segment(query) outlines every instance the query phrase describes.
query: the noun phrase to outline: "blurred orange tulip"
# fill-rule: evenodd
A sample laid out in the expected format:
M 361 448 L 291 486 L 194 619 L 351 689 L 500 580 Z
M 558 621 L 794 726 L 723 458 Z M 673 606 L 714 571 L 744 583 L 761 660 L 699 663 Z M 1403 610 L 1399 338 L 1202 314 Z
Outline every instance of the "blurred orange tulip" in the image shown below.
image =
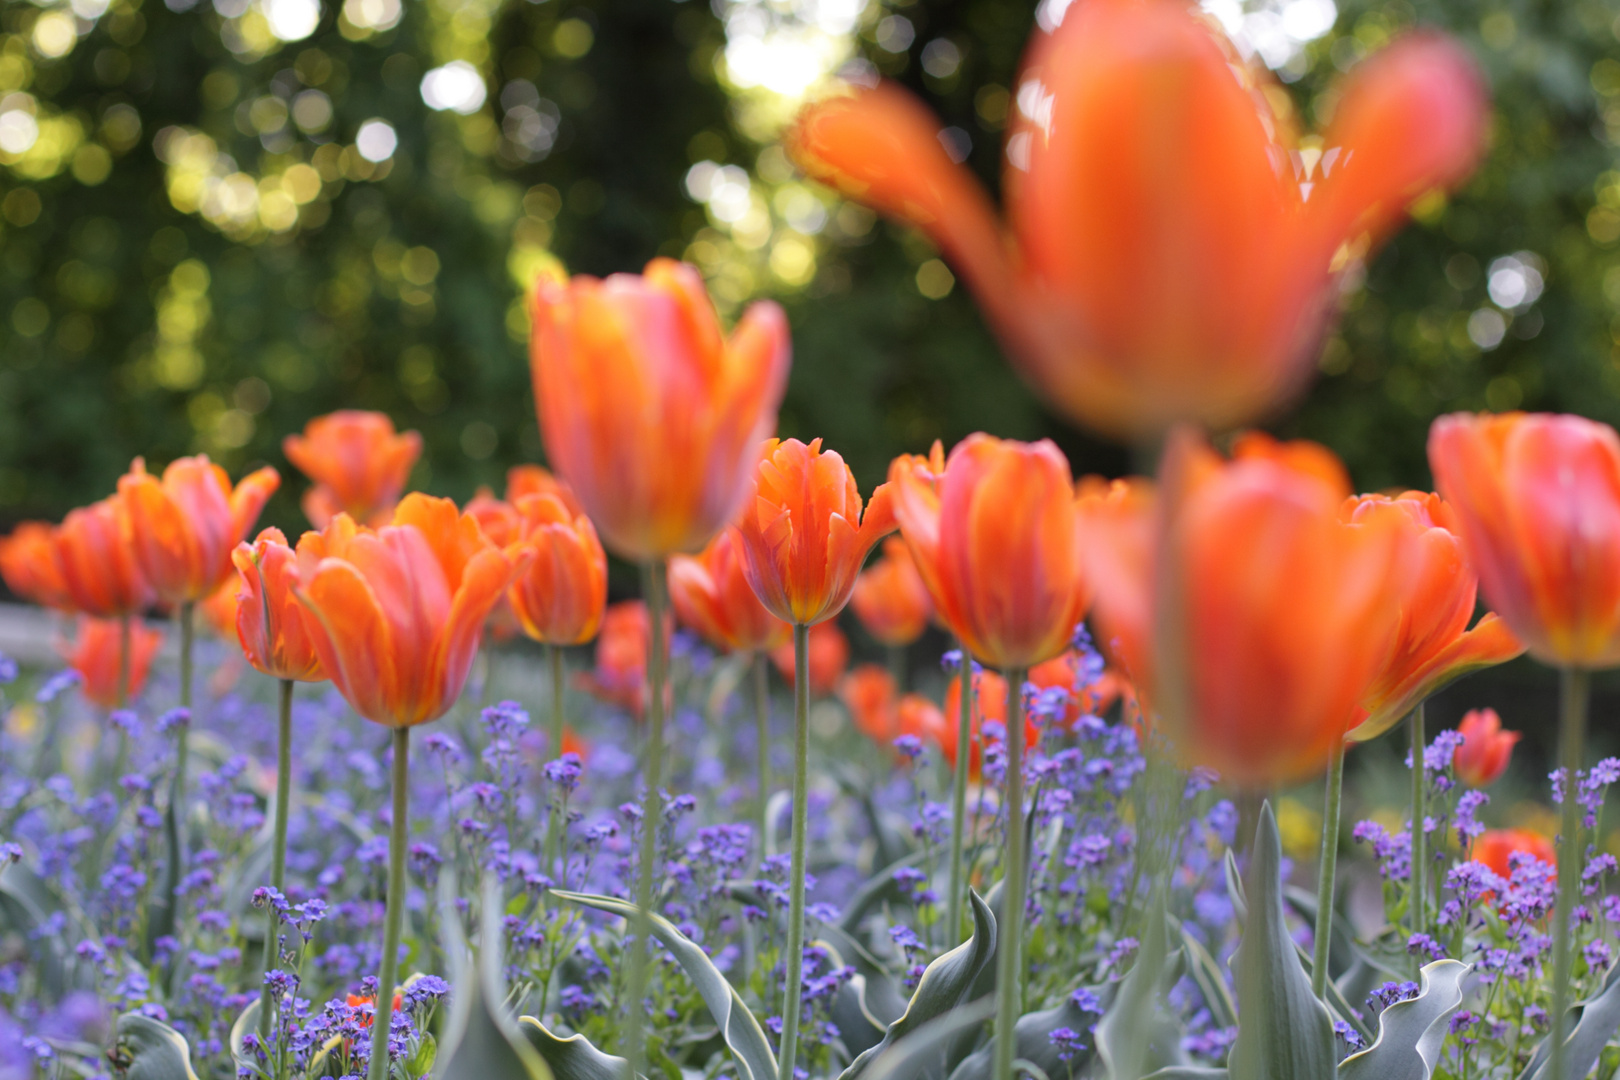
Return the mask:
M 880 746 L 897 754 L 893 747 L 894 741 L 904 735 L 911 735 L 940 747 L 946 738 L 946 721 L 938 706 L 922 695 L 912 693 L 897 697 L 897 687 L 893 676 L 881 665 L 868 664 L 857 667 L 840 681 L 838 692 L 851 714 L 857 729 Z
M 1078 482 L 1081 549 L 1088 580 L 1094 582 L 1097 592 L 1091 616 L 1103 653 L 1131 679 L 1140 682 L 1151 668 L 1153 576 L 1157 558 L 1158 507 L 1155 485 L 1142 477 L 1110 481 L 1089 475 Z
M 973 434 L 952 449 L 941 477 L 909 457 L 891 463 L 889 486 L 895 490 L 895 514 L 941 620 L 976 659 L 1005 670 L 1028 667 L 1062 653 L 1090 600 L 1090 586 L 1082 570 L 1075 488 L 1066 459 L 1050 440 L 1027 444 Z
M 933 613 L 933 605 L 909 547 L 902 538 L 892 537 L 884 540 L 882 556 L 858 576 L 850 603 L 864 628 L 883 645 L 903 647 L 916 641 L 924 632 Z
M 848 666 L 851 651 L 848 638 L 835 622 L 829 620 L 810 627 L 808 634 L 808 662 L 810 691 L 813 696 L 825 696 L 834 692 Z M 790 641 L 772 650 L 770 658 L 789 689 L 796 685 L 794 644 Z
M 643 562 L 679 552 L 696 552 L 736 516 L 745 501 L 760 442 L 772 434 L 790 363 L 791 349 L 786 318 L 777 304 L 761 301 L 750 306 L 728 339 L 694 267 L 655 258 L 641 275 L 616 274 L 604 280 L 580 276 L 565 282 L 541 278 L 532 305 L 531 364 L 541 430 L 548 457 L 573 490 L 610 548 L 627 559 Z
M 432 721 L 449 709 L 461 692 L 479 645 L 483 621 L 523 563 L 492 547 L 472 518 L 458 512 L 453 502 L 416 493 L 407 496 L 398 504 L 391 524 L 375 531 L 358 526 L 345 514 L 337 515 L 322 533 L 306 533 L 297 548 L 297 596 L 309 613 L 304 623 L 321 666 L 351 706 L 360 716 L 391 728 L 405 727 Z
M 647 706 L 647 664 L 650 648 L 650 620 L 645 602 L 638 600 L 620 602 L 607 606 L 595 647 L 594 671 L 577 675 L 578 683 L 599 699 L 619 706 L 639 718 Z M 666 613 L 665 642 L 670 640 L 669 617 Z
M 159 599 L 173 605 L 203 600 L 232 574 L 231 554 L 253 526 L 267 500 L 280 484 L 276 470 L 264 466 L 232 488 L 225 471 L 203 455 L 175 460 L 165 469 L 161 479 L 146 472 L 143 459 L 136 458 L 129 472 L 119 479 L 119 495 L 128 514 L 128 533 L 137 564 Z
M 198 604 L 198 613 L 207 627 L 218 637 L 226 641 L 236 641 L 240 581 L 228 578 L 216 590 Z
M 76 638 L 71 648 L 61 648 L 62 656 L 81 677 L 81 689 L 87 700 L 104 709 L 117 708 L 119 703 L 122 628 L 119 620 L 93 618 L 81 615 L 77 621 Z M 133 700 L 144 687 L 152 662 L 163 640 L 162 631 L 147 626 L 138 618 L 130 624 L 130 650 L 126 701 Z
M 359 524 L 375 528 L 387 523 L 422 450 L 422 437 L 413 430 L 398 435 L 391 419 L 383 413 L 355 410 L 342 410 L 310 420 L 301 435 L 288 435 L 283 441 L 283 451 L 290 462 L 314 482 L 301 501 L 304 512 L 316 529 L 323 529 L 339 513 L 346 513 Z
M 276 679 L 312 682 L 328 678 L 316 652 L 312 633 L 306 622 L 311 618 L 295 593 L 298 586 L 298 557 L 279 529 L 267 528 L 250 544 L 243 542 L 232 554 L 239 576 L 234 631 L 246 658 L 255 669 Z
M 1482 788 L 1494 783 L 1508 768 L 1514 747 L 1521 738 L 1521 732 L 1502 730 L 1500 717 L 1493 708 L 1471 710 L 1465 714 L 1457 730 L 1465 741 L 1453 753 L 1453 767 L 1458 779 L 1469 787 Z
M 1380 673 L 1358 711 L 1347 737 L 1361 743 L 1382 735 L 1434 692 L 1467 673 L 1507 661 L 1523 653 L 1525 648 L 1494 613 L 1486 613 L 1472 630 L 1467 627 L 1475 609 L 1477 578 L 1464 556 L 1452 509 L 1436 494 L 1409 491 L 1394 498 L 1374 494 L 1348 500 L 1342 511 L 1345 520 L 1356 524 L 1387 516 L 1405 535 L 1394 645 Z
M 607 595 L 607 558 L 590 519 L 569 506 L 561 493 L 525 494 L 517 499 L 514 549 L 527 553 L 531 561 L 508 588 L 507 598 L 525 634 L 536 641 L 552 645 L 580 645 L 595 636 L 602 623 Z
M 764 446 L 754 478 L 753 497 L 736 526 L 743 543 L 748 581 L 767 610 L 788 623 L 811 626 L 836 616 L 848 602 L 861 566 L 873 545 L 896 527 L 888 484 L 878 486 L 862 514 L 862 501 L 852 473 L 837 451 L 823 451 L 820 438 L 806 444 L 794 439 L 772 440 Z
M 1458 185 L 1472 170 L 1484 146 L 1488 116 L 1483 80 L 1464 48 L 1434 33 L 1413 33 L 1357 65 L 1335 88 L 1333 121 L 1319 138 L 1301 139 L 1269 104 L 1282 89 L 1257 62 L 1244 62 L 1214 21 L 1192 4 L 1120 0 L 1079 0 L 1044 7 L 1017 81 L 1004 149 L 1005 224 L 975 177 L 948 154 L 939 121 L 910 93 L 889 82 L 814 104 L 804 111 L 786 140 L 791 155 L 809 174 L 927 233 L 962 274 L 1026 377 L 1057 407 L 1104 434 L 1138 440 L 1190 419 L 1220 431 L 1254 420 L 1298 392 L 1311 373 L 1345 273 L 1391 232 L 1415 198 Z
M 1511 879 L 1511 856 L 1518 853 L 1527 854 L 1554 869 L 1557 865 L 1556 849 L 1552 842 L 1539 833 L 1523 829 L 1493 829 L 1485 832 L 1474 840 L 1470 852 L 1472 860 L 1483 864 L 1504 879 Z
M 1612 427 L 1576 416 L 1537 414 L 1476 415 L 1454 414 L 1435 421 L 1427 443 L 1430 463 L 1440 491 L 1454 510 L 1469 561 L 1477 573 L 1486 600 L 1538 660 L 1560 667 L 1601 668 L 1620 665 L 1620 440 Z
M 130 518 L 122 499 L 111 497 L 70 512 L 53 534 L 56 571 L 65 589 L 68 605 L 81 613 L 99 618 L 112 618 L 137 612 L 151 605 L 155 598 L 151 585 L 137 562 L 137 553 L 131 542 Z
M 788 641 L 792 627 L 768 611 L 756 596 L 746 576 L 743 542 L 734 526 L 726 528 L 697 556 L 676 555 L 669 560 L 668 587 L 673 609 L 679 621 L 717 648 L 730 653 L 775 649 Z
M 518 465 L 508 470 L 505 496 L 506 502 L 516 505 L 522 497 L 530 495 L 553 495 L 561 500 L 575 517 L 585 512 L 569 485 L 544 468 L 536 465 Z
M 73 605 L 56 559 L 54 540 L 55 529 L 46 522 L 26 521 L 18 524 L 10 534 L 0 540 L 0 574 L 9 589 L 20 598 L 46 607 L 69 610 Z

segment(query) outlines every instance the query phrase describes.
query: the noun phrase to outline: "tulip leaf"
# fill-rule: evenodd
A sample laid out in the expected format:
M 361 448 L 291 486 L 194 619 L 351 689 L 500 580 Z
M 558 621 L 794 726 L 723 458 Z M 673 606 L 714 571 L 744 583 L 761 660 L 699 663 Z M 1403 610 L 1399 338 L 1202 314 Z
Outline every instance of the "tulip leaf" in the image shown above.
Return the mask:
M 1233 1080 L 1330 1080 L 1336 1075 L 1337 1053 L 1329 1012 L 1311 991 L 1310 981 L 1287 926 L 1281 879 L 1281 847 L 1275 817 L 1268 802 L 1262 806 L 1246 884 L 1247 916 L 1237 957 L 1239 1013 L 1243 1021 L 1231 1052 L 1229 1068 Z
M 481 1080 L 553 1080 L 550 1069 L 502 1006 L 505 996 L 502 971 L 503 931 L 503 903 L 494 875 L 485 876 L 482 894 L 482 919 L 480 949 L 476 962 L 467 962 L 467 949 L 452 896 L 451 875 L 440 875 L 439 896 L 445 953 L 458 968 L 442 1052 L 436 1053 L 434 1077 L 449 1080 L 477 1077 Z
M 904 1036 L 885 1046 L 873 1055 L 863 1074 L 864 1080 L 915 1080 L 937 1074 L 938 1063 L 949 1047 L 993 1017 L 996 1005 L 992 996 L 954 1007 L 910 1028 Z M 986 1070 L 981 1077 L 989 1077 Z
M 165 1023 L 138 1013 L 126 1013 L 117 1020 L 115 1044 L 110 1057 L 125 1080 L 199 1080 L 191 1065 L 189 1045 L 183 1036 Z
M 1058 1007 L 1027 1014 L 1019 1018 L 1015 1026 L 1015 1058 L 1049 1076 L 1083 1075 L 1092 1059 L 1095 1040 L 1089 1040 L 1092 1045 L 1076 1053 L 1066 1062 L 1059 1057 L 1060 1048 L 1051 1041 L 1051 1033 L 1063 1027 L 1076 1032 L 1085 1032 L 1092 1022 L 1093 1014 L 1079 1008 L 1070 995 Z M 996 1040 L 993 1036 L 983 1047 L 962 1061 L 951 1073 L 951 1080 L 980 1080 L 991 1075 Z M 1113 998 L 1117 983 L 1091 989 L 1093 993 L 1105 1006 Z
M 840 986 L 831 1004 L 830 1017 L 845 1047 L 852 1056 L 857 1056 L 881 1042 L 888 1025 L 877 1018 L 872 1012 L 866 999 L 867 981 L 865 975 L 857 974 Z
M 649 917 L 651 933 L 671 952 L 699 992 L 732 1052 L 744 1080 L 772 1080 L 777 1074 L 776 1058 L 763 1030 L 738 993 L 714 965 L 704 950 L 661 916 L 652 913 Z M 640 910 L 633 903 L 606 896 L 553 890 L 552 896 L 634 921 Z
M 245 1039 L 248 1034 L 258 1032 L 261 1009 L 261 1000 L 255 997 L 243 1010 L 231 1027 L 229 1035 L 229 1048 L 234 1063 L 238 1068 L 239 1072 L 244 1069 L 259 1069 L 259 1064 L 249 1053 L 245 1045 Z
M 1227 1069 L 1201 1066 L 1170 1066 L 1149 1074 L 1142 1080 L 1227 1080 L 1229 1073 Z
M 895 876 L 897 871 L 914 866 L 922 862 L 928 853 L 924 851 L 918 851 L 888 864 L 862 884 L 844 905 L 838 925 L 849 935 L 855 934 L 868 913 L 886 900 L 893 901 L 903 897 L 900 881 Z
M 1339 1067 L 1339 1080 L 1430 1080 L 1448 1030 L 1448 1021 L 1465 999 L 1461 982 L 1473 966 L 1445 958 L 1424 966 L 1420 973 L 1420 992 L 1417 997 L 1391 1005 L 1380 1014 L 1378 1036 L 1372 1046 L 1347 1058 Z
M 529 1043 L 546 1062 L 556 1080 L 624 1080 L 629 1064 L 625 1059 L 603 1052 L 579 1033 L 563 1039 L 551 1032 L 534 1016 L 521 1016 L 518 1020 L 520 1031 Z
M 1167 897 L 1161 887 L 1151 899 L 1146 934 L 1130 971 L 1116 989 L 1112 1003 L 1094 1030 L 1094 1051 L 1103 1080 L 1133 1080 L 1154 1069 L 1185 1064 L 1180 1028 L 1163 1007 L 1163 996 L 1184 972 L 1182 950 L 1170 952 L 1168 941 Z
M 973 1000 L 976 983 L 986 967 L 994 962 L 997 937 L 995 918 L 982 898 L 970 889 L 969 894 L 974 922 L 974 932 L 969 939 L 936 959 L 925 969 L 904 1013 L 888 1027 L 881 1041 L 857 1057 L 843 1073 L 840 1080 L 853 1080 L 864 1075 L 877 1059 L 921 1027 Z M 947 1055 L 944 1046 L 930 1043 L 928 1052 L 939 1050 L 941 1060 L 927 1071 L 930 1075 L 944 1076 Z M 956 1026 L 949 1029 L 951 1039 L 966 1033 L 967 1027 Z
M 1620 1028 L 1620 965 L 1610 970 L 1601 990 L 1593 997 L 1573 1007 L 1569 1012 L 1572 1022 L 1565 1043 L 1565 1070 L 1569 1077 L 1585 1077 L 1597 1062 L 1604 1048 Z M 1542 1039 L 1518 1080 L 1550 1080 L 1548 1060 L 1551 1050 L 1550 1039 Z
M 52 914 L 62 910 L 62 906 L 43 879 L 22 864 L 12 864 L 0 869 L 0 925 L 16 929 L 18 938 L 27 943 L 46 991 L 53 999 L 65 993 L 68 980 L 69 952 Z
M 1188 959 L 1188 972 L 1198 987 L 1205 1004 L 1210 1010 L 1213 1023 L 1221 1028 L 1237 1026 L 1237 1009 L 1226 980 L 1214 958 L 1200 941 L 1183 925 L 1180 929 L 1182 947 Z

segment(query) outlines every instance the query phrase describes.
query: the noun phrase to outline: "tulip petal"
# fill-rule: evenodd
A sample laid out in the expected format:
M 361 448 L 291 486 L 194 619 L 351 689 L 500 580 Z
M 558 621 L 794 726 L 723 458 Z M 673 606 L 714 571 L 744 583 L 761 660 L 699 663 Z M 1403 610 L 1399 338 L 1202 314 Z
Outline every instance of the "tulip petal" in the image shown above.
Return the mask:
M 1420 669 L 1413 671 L 1393 693 L 1385 705 L 1355 723 L 1345 738 L 1353 742 L 1367 742 L 1382 735 L 1398 723 L 1419 704 L 1459 678 L 1479 670 L 1506 662 L 1523 654 L 1526 647 L 1497 615 L 1488 612 L 1477 625 L 1460 636 Z
M 398 726 L 410 720 L 395 713 L 400 699 L 393 639 L 388 620 L 371 585 L 357 568 L 339 559 L 324 559 L 296 594 L 312 614 L 317 631 L 311 636 L 323 666 L 351 706 L 363 717 L 386 726 Z

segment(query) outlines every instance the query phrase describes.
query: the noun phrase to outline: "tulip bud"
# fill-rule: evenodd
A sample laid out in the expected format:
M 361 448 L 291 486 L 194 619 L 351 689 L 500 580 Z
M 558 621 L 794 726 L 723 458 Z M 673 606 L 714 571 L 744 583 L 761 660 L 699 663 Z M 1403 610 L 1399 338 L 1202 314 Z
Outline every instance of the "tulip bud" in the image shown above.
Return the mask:
M 1457 778 L 1469 787 L 1483 788 L 1496 781 L 1505 771 L 1511 759 L 1513 748 L 1522 736 L 1519 732 L 1502 730 L 1500 717 L 1493 708 L 1470 710 L 1464 717 L 1458 731 L 1464 741 L 1454 752 L 1453 765 Z

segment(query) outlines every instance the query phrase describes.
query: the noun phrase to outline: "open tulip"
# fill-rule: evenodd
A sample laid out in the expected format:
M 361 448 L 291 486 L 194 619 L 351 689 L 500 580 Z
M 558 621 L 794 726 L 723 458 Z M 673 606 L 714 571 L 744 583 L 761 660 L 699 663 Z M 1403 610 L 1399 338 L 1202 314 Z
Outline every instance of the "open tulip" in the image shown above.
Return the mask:
M 1090 599 L 1091 589 L 1081 564 L 1076 493 L 1067 461 L 1052 442 L 1022 443 L 975 433 L 952 450 L 940 477 L 909 459 L 899 459 L 891 466 L 889 486 L 895 490 L 895 515 L 941 621 L 981 661 L 1008 670 L 1028 668 L 1063 652 Z
M 907 544 L 899 536 L 884 540 L 881 557 L 858 576 L 850 603 L 864 628 L 880 643 L 892 647 L 904 647 L 916 641 L 926 629 L 933 612 L 930 597 Z
M 775 649 L 789 642 L 791 627 L 764 607 L 747 581 L 743 542 L 734 527 L 727 527 L 696 556 L 673 556 L 669 562 L 668 581 L 670 597 L 677 618 L 711 645 L 730 654 Z
M 1506 770 L 1510 762 L 1513 749 L 1522 736 L 1519 732 L 1503 730 L 1499 716 L 1494 709 L 1486 708 L 1468 711 L 1457 729 L 1464 742 L 1454 750 L 1453 767 L 1458 779 L 1469 787 L 1482 788 L 1494 783 Z
M 307 624 L 310 615 L 295 593 L 298 587 L 298 557 L 279 529 L 266 528 L 251 544 L 243 542 L 232 555 L 241 580 L 234 628 L 248 662 L 258 671 L 280 680 L 313 682 L 327 679 Z
M 1287 116 L 1272 111 L 1274 78 L 1257 64 L 1241 62 L 1215 22 L 1194 5 L 1166 1 L 1077 0 L 1043 7 L 1017 82 L 1004 151 L 1005 225 L 971 172 L 948 155 L 937 119 L 912 95 L 889 82 L 810 105 L 788 136 L 791 156 L 811 175 L 926 232 L 962 274 L 1025 376 L 1067 414 L 1108 435 L 1139 440 L 1186 420 L 1225 430 L 1252 420 L 1298 391 L 1311 372 L 1346 270 L 1389 234 L 1412 200 L 1466 179 L 1481 152 L 1488 123 L 1483 81 L 1464 48 L 1434 33 L 1409 34 L 1361 63 L 1334 90 L 1334 119 L 1320 137 L 1297 139 Z
M 115 496 L 70 512 L 52 534 L 56 568 L 70 606 L 76 611 L 98 618 L 112 618 L 135 613 L 149 606 L 154 600 L 153 591 L 137 560 L 137 554 L 131 543 L 130 519 L 126 505 Z
M 1396 497 L 1369 495 L 1349 500 L 1342 511 L 1346 521 L 1358 523 L 1384 516 L 1407 535 L 1399 572 L 1402 579 L 1394 640 L 1390 653 L 1364 701 L 1347 737 L 1355 742 L 1377 738 L 1443 686 L 1468 673 L 1509 660 L 1523 653 L 1524 647 L 1495 613 L 1488 613 L 1470 630 L 1477 592 L 1477 577 L 1465 557 L 1453 510 L 1436 494 L 1408 491 Z
M 119 494 L 128 515 L 128 537 L 138 565 L 160 600 L 173 604 L 189 604 L 205 598 L 231 574 L 231 554 L 255 523 L 266 501 L 280 484 L 276 470 L 264 466 L 232 487 L 224 470 L 200 455 L 173 461 L 159 478 L 148 473 L 139 457 L 119 482 Z
M 808 662 L 810 692 L 814 696 L 826 696 L 836 689 L 847 668 L 851 653 L 849 639 L 835 622 L 829 620 L 811 627 L 808 634 L 809 655 Z M 771 659 L 778 672 L 790 688 L 795 686 L 795 655 L 792 643 L 788 642 L 771 651 Z
M 388 521 L 422 450 L 422 438 L 415 430 L 397 434 L 392 420 L 383 413 L 355 410 L 342 410 L 310 420 L 302 435 L 288 435 L 283 441 L 283 450 L 289 461 L 314 482 L 301 501 L 306 516 L 317 529 L 323 529 L 339 513 L 346 513 L 359 524 L 379 527 Z
M 10 534 L 0 541 L 0 576 L 12 592 L 22 599 L 55 609 L 70 609 L 73 605 L 56 559 L 54 540 L 55 530 L 48 522 L 26 521 L 18 524 Z
M 516 507 L 516 533 L 512 543 L 531 558 L 527 568 L 513 582 L 506 593 L 525 633 L 534 640 L 551 645 L 578 645 L 590 640 L 601 626 L 607 593 L 607 559 L 591 521 L 556 494 L 532 494 L 519 497 Z
M 728 339 L 724 334 L 697 270 L 669 259 L 654 259 L 640 276 L 619 273 L 602 280 L 580 275 L 565 283 L 543 278 L 536 286 L 532 310 L 531 363 L 541 430 L 549 460 L 571 487 L 611 549 L 628 559 L 644 563 L 676 552 L 697 552 L 739 512 L 746 497 L 760 442 L 772 434 L 790 363 L 791 349 L 785 316 L 774 302 L 751 305 Z
M 129 654 L 127 660 L 121 656 L 124 630 L 119 621 L 80 616 L 77 621 L 76 638 L 71 648 L 63 648 L 62 653 L 71 668 L 80 673 L 82 694 L 93 704 L 104 709 L 116 708 L 138 695 L 144 686 L 153 660 L 163 640 L 162 632 L 137 620 L 132 622 L 128 630 Z

